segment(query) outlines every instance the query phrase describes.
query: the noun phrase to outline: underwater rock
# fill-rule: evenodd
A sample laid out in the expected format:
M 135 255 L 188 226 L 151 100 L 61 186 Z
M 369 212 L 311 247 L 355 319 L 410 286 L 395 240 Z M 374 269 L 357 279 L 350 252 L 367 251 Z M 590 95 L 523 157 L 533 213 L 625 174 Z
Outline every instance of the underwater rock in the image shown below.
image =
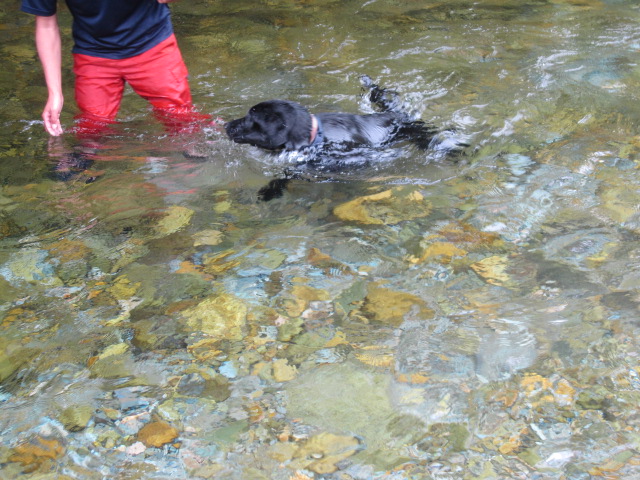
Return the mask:
M 129 350 L 129 344 L 122 342 L 120 343 L 111 345 L 106 348 L 99 355 L 92 357 L 88 360 L 88 365 L 90 369 L 92 376 L 106 378 L 128 377 L 135 370 L 133 357 Z
M 62 286 L 62 281 L 54 275 L 54 265 L 48 261 L 49 251 L 32 248 L 26 248 L 17 251 L 12 254 L 9 261 L 0 267 L 0 275 L 4 277 L 8 282 L 14 286 L 18 286 L 24 282 L 35 284 L 41 284 L 50 287 Z
M 337 463 L 351 456 L 357 452 L 360 446 L 359 442 L 356 437 L 338 435 L 327 433 L 322 433 L 312 437 L 296 450 L 290 463 L 288 468 L 299 469 L 307 469 L 319 474 L 329 474 L 338 470 Z
M 273 362 L 273 377 L 276 382 L 286 382 L 294 379 L 297 374 L 297 370 L 295 366 L 288 364 L 288 359 L 278 359 Z
M 451 262 L 452 258 L 465 256 L 468 252 L 448 242 L 436 242 L 428 243 L 419 257 L 412 256 L 408 258 L 411 263 L 420 263 L 428 261 L 436 261 L 442 264 L 447 264 Z
M 91 252 L 84 242 L 77 240 L 62 239 L 49 245 L 47 248 L 52 256 L 63 263 L 81 260 L 88 256 Z
M 18 462 L 22 464 L 24 473 L 31 473 L 42 467 L 50 461 L 54 461 L 61 457 L 65 453 L 65 448 L 58 439 L 52 438 L 47 438 L 40 436 L 35 436 L 28 441 L 20 444 L 15 447 L 12 455 L 7 459 L 11 462 Z
M 243 338 L 243 327 L 245 326 L 248 309 L 247 305 L 236 297 L 230 294 L 222 293 L 224 294 L 211 296 L 206 298 L 196 306 L 187 309 L 181 312 L 189 327 L 212 337 L 239 340 Z
M 25 229 L 16 224 L 16 222 L 11 218 L 0 212 L 0 239 L 9 237 L 16 236 L 23 233 Z
M 129 446 L 125 449 L 125 453 L 128 455 L 134 456 L 139 455 L 145 452 L 147 448 L 145 444 L 139 441 Z
M 468 439 L 470 436 L 470 432 L 464 424 L 458 423 L 436 423 L 429 426 L 428 435 L 422 439 L 417 448 L 423 448 L 428 451 L 437 451 L 441 453 L 448 452 L 459 452 L 464 450 Z
M 602 202 L 602 208 L 614 222 L 623 223 L 627 221 L 637 213 L 636 205 L 640 204 L 640 195 L 637 190 L 624 185 L 613 186 L 610 185 L 599 188 L 598 195 Z
M 230 270 L 239 266 L 241 262 L 235 258 L 228 258 L 235 256 L 238 252 L 231 250 L 227 250 L 214 254 L 208 254 L 204 256 L 203 261 L 204 266 L 203 271 L 207 274 L 218 276 L 228 272 Z
M 179 434 L 178 430 L 167 423 L 162 421 L 156 421 L 146 425 L 138 432 L 137 437 L 138 440 L 148 447 L 160 447 L 175 440 Z
M 484 259 L 471 265 L 472 270 L 488 283 L 493 285 L 506 287 L 510 285 L 511 279 L 506 271 L 509 264 L 507 258 L 502 256 L 492 256 Z
M 420 242 L 422 252 L 415 256 L 409 256 L 408 259 L 411 263 L 419 263 L 431 261 L 435 261 L 442 264 L 447 264 L 451 262 L 453 258 L 466 256 L 470 252 L 475 252 L 485 250 L 494 251 L 503 247 L 505 243 L 498 234 L 490 232 L 485 232 L 478 230 L 469 224 L 456 222 L 448 224 L 439 230 L 436 234 L 430 235 Z
M 209 398 L 217 402 L 222 402 L 229 398 L 231 394 L 230 383 L 228 379 L 221 375 L 211 375 L 205 372 L 194 372 L 183 376 L 177 386 L 177 392 L 181 395 L 192 397 Z
M 307 259 L 308 262 L 315 267 L 323 270 L 326 275 L 337 275 L 352 274 L 353 272 L 350 267 L 341 262 L 335 260 L 330 256 L 324 253 L 315 247 L 310 249 Z
M 343 221 L 350 221 L 370 225 L 390 225 L 427 216 L 431 213 L 432 205 L 415 187 L 397 187 L 382 192 L 357 198 L 338 206 L 334 210 L 334 214 Z
M 561 261 L 574 266 L 580 269 L 587 270 L 591 266 L 590 263 L 597 262 L 605 258 L 611 249 L 616 246 L 616 238 L 611 236 L 604 230 L 595 229 L 593 230 L 583 230 L 573 233 L 548 238 L 545 242 L 542 250 L 546 258 L 553 261 Z
M 194 242 L 194 246 L 200 246 L 204 245 L 213 246 L 220 244 L 223 240 L 223 235 L 221 231 L 215 230 L 203 230 L 193 235 Z
M 37 353 L 34 349 L 17 348 L 11 346 L 8 340 L 0 340 L 0 383 L 11 377 L 15 373 L 21 369 L 24 365 L 28 364 Z
M 238 270 L 238 274 L 244 277 L 257 277 L 264 274 L 267 274 L 281 266 L 287 260 L 287 255 L 281 251 L 276 249 L 269 249 L 255 248 L 252 252 L 242 257 L 242 261 L 239 269 Z
M 86 428 L 93 414 L 93 410 L 90 406 L 84 405 L 76 405 L 67 408 L 60 414 L 59 419 L 66 429 L 72 432 L 80 431 Z
M 392 390 L 391 376 L 373 371 L 368 367 L 348 361 L 340 364 L 332 364 L 300 373 L 298 377 L 285 385 L 287 400 L 287 412 L 291 418 L 298 418 L 303 422 L 328 431 L 346 433 L 363 438 L 363 443 L 367 445 L 367 451 L 371 453 L 370 461 L 384 465 L 395 455 L 387 450 L 387 444 L 390 440 L 390 434 L 384 428 L 398 413 L 391 403 L 388 393 Z M 380 450 L 385 450 L 385 458 L 375 459 Z
M 291 297 L 285 301 L 285 307 L 287 315 L 294 317 L 299 317 L 307 309 L 310 302 L 319 301 L 328 301 L 331 297 L 327 291 L 304 285 L 297 284 L 293 286 L 290 292 Z
M 115 247 L 106 253 L 106 258 L 113 262 L 110 270 L 113 274 L 126 266 L 132 263 L 136 260 L 145 256 L 150 252 L 149 248 L 143 240 L 137 238 L 133 238 L 125 241 Z
M 164 216 L 158 222 L 155 227 L 158 237 L 162 237 L 170 235 L 179 231 L 189 224 L 194 211 L 185 207 L 173 205 L 168 208 Z
M 370 320 L 387 324 L 398 326 L 403 322 L 404 318 L 412 309 L 416 308 L 420 318 L 427 319 L 433 318 L 434 312 L 422 299 L 413 294 L 397 291 L 383 287 L 375 283 L 368 285 L 368 289 L 361 312 Z
M 447 242 L 453 243 L 462 246 L 465 250 L 475 252 L 481 250 L 494 250 L 503 247 L 505 243 L 498 234 L 479 230 L 467 223 L 457 222 L 448 224 L 437 232 L 437 237 L 441 238 Z
M 1 274 L 0 276 L 0 303 L 9 302 L 11 301 L 19 295 L 20 290 L 11 285 Z
M 127 275 L 119 275 L 113 282 L 111 286 L 106 289 L 106 290 L 111 296 L 117 300 L 128 300 L 136 294 L 138 290 L 141 286 L 141 282 L 133 282 L 129 279 Z
M 354 357 L 364 364 L 376 367 L 384 367 L 389 368 L 393 367 L 395 360 L 393 352 L 383 346 L 369 345 L 371 346 L 365 346 L 354 351 Z

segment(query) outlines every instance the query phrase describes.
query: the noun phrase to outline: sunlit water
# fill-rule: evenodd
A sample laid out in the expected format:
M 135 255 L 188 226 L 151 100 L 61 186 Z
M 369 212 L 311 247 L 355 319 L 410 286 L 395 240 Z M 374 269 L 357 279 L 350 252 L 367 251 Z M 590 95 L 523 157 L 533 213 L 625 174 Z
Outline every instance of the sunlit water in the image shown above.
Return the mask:
M 190 71 L 194 100 L 201 110 L 226 120 L 242 116 L 251 105 L 273 97 L 299 101 L 314 111 L 372 112 L 358 82 L 362 73 L 397 91 L 410 111 L 469 144 L 461 156 L 445 156 L 401 143 L 339 168 L 306 167 L 293 158 L 232 144 L 219 129 L 208 127 L 195 145 L 207 155 L 199 160 L 183 156 L 193 140 L 167 135 L 143 101 L 128 91 L 115 131 L 92 144 L 81 143 L 70 134 L 51 142 L 38 121 L 46 92 L 32 42 L 33 20 L 12 5 L 0 9 L 2 43 L 0 165 L 0 465 L 2 478 L 414 479 L 640 479 L 639 411 L 640 201 L 638 165 L 640 150 L 640 9 L 634 0 L 516 0 L 425 2 L 405 0 L 215 2 L 202 0 L 172 4 L 176 33 Z M 272 180 L 297 172 L 281 197 L 262 203 L 257 193 Z M 66 127 L 73 125 L 72 78 L 69 54 L 65 55 Z M 62 15 L 67 52 L 70 47 L 69 18 Z

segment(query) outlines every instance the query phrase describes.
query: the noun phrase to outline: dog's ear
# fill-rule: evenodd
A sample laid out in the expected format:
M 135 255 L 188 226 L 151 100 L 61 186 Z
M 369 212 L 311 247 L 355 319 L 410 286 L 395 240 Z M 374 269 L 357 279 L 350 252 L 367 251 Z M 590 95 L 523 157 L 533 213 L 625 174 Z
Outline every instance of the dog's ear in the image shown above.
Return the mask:
M 287 116 L 287 122 L 291 122 L 288 128 L 287 140 L 284 147 L 288 150 L 299 150 L 310 145 L 311 122 L 311 116 L 305 107 L 294 102 L 286 102 L 290 108 L 291 116 Z

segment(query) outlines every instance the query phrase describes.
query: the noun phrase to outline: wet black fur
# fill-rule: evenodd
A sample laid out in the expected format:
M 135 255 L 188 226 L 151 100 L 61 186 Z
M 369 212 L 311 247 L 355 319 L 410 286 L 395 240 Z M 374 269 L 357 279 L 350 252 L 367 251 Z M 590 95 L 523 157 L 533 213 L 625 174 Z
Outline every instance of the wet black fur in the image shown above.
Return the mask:
M 394 93 L 373 84 L 365 85 L 370 91 L 370 100 L 381 107 L 382 112 L 364 115 L 345 113 L 319 113 L 315 114 L 321 125 L 323 136 L 322 149 L 332 145 L 339 146 L 343 152 L 345 147 L 380 147 L 402 140 L 410 140 L 421 148 L 427 148 L 436 130 L 422 121 L 413 120 L 405 113 L 400 110 Z M 246 116 L 229 122 L 224 126 L 230 139 L 237 143 L 248 144 L 269 150 L 301 151 L 311 146 L 310 138 L 312 126 L 311 114 L 306 108 L 298 103 L 286 100 L 268 100 L 251 107 Z
M 248 144 L 271 151 L 300 151 L 310 154 L 307 161 L 311 163 L 324 162 L 321 158 L 349 155 L 349 152 L 370 148 L 376 149 L 401 141 L 409 141 L 425 151 L 431 146 L 436 130 L 433 126 L 413 118 L 406 110 L 397 92 L 379 86 L 373 83 L 369 77 L 364 76 L 360 79 L 369 99 L 380 112 L 363 115 L 344 113 L 314 113 L 321 125 L 322 133 L 322 142 L 311 145 L 312 118 L 310 112 L 301 104 L 286 100 L 268 100 L 253 106 L 244 117 L 230 121 L 224 126 L 230 139 L 239 144 Z M 259 199 L 266 201 L 281 197 L 291 179 L 296 178 L 295 172 L 273 180 L 258 192 Z M 337 161 L 336 166 L 344 165 Z

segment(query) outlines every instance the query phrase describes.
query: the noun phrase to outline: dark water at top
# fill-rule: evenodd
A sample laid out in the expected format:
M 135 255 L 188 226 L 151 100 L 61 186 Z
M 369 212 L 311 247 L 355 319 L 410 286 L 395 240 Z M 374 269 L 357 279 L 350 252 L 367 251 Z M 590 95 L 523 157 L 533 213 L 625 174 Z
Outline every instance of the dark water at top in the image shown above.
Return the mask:
M 201 110 L 227 121 L 243 115 L 251 105 L 271 97 L 295 100 L 315 111 L 372 112 L 358 81 L 363 73 L 398 92 L 408 110 L 470 144 L 461 155 L 451 157 L 400 143 L 338 169 L 300 167 L 294 158 L 231 143 L 219 129 L 208 127 L 196 145 L 206 158 L 185 157 L 194 140 L 168 135 L 144 102 L 128 90 L 114 131 L 90 145 L 69 134 L 50 141 L 38 119 L 47 96 L 33 42 L 33 20 L 13 5 L 0 8 L 0 120 L 0 466 L 2 478 L 343 479 L 640 479 L 639 427 L 640 186 L 640 7 L 631 0 L 357 1 L 240 1 L 182 1 L 171 5 L 176 33 L 189 70 L 194 100 Z M 63 12 L 65 103 L 63 124 L 72 127 L 74 111 L 69 17 Z M 300 174 L 276 200 L 259 202 L 259 189 L 295 168 Z

